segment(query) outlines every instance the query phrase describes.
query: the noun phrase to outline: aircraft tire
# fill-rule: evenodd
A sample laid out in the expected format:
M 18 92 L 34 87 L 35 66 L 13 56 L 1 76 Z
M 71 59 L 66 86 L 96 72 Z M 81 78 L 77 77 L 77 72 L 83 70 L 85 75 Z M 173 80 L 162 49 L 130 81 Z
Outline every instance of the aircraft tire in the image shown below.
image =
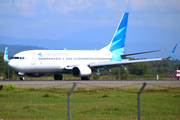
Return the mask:
M 88 76 L 87 75 L 86 80 L 90 80 L 90 76 Z
M 59 76 L 58 74 L 58 80 L 62 80 L 63 78 L 64 77 L 60 74 Z
M 54 76 L 54 80 L 62 80 L 63 78 L 64 77 L 60 74 L 61 75 L 55 74 Z
M 85 77 L 81 77 L 81 80 L 85 80 Z
M 54 75 L 54 80 L 58 80 L 58 75 Z
M 85 76 L 87 77 L 81 77 L 81 80 L 90 80 L 90 76 Z
M 20 80 L 24 81 L 25 79 L 25 77 L 24 76 L 20 76 Z

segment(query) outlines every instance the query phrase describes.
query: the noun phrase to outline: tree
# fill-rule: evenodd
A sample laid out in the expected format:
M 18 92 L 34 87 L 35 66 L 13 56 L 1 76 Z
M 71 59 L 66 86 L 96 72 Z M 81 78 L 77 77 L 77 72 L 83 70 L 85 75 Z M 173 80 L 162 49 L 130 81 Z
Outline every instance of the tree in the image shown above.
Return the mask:
M 157 71 L 159 73 L 163 73 L 165 71 L 161 68 L 158 68 Z
M 13 78 L 15 74 L 14 75 L 14 71 L 9 68 L 9 78 Z M 7 79 L 8 77 L 8 65 L 6 63 L 5 73 Z
M 118 73 L 118 69 L 121 71 L 119 71 L 121 76 L 123 74 L 128 74 L 129 73 L 127 68 L 126 70 L 121 67 L 118 68 L 117 66 L 116 68 L 110 68 L 111 70 L 111 72 L 110 72 L 106 70 L 102 71 L 101 74 L 102 75 L 117 75 Z
M 169 71 L 169 67 L 164 67 L 163 70 L 164 68 L 164 73 L 167 73 L 167 75 Z
M 4 62 L 3 58 L 4 54 L 2 53 L 0 53 L 0 76 L 4 76 L 5 74 L 6 62 Z
M 146 73 L 149 66 L 150 66 L 149 63 L 134 63 L 130 65 L 129 68 L 129 73 L 131 74 L 138 75 L 142 75 Z
M 180 66 L 179 65 L 178 70 L 180 70 Z

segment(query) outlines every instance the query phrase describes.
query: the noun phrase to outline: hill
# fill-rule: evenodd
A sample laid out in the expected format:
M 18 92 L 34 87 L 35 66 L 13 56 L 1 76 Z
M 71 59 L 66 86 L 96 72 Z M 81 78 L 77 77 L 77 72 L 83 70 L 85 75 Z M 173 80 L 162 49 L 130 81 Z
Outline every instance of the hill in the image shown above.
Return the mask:
M 6 45 L 7 47 L 8 45 L 9 50 L 8 51 L 10 56 L 11 56 L 19 52 L 26 50 L 44 50 L 48 48 L 46 48 L 33 46 L 19 45 L 14 45 L 0 44 L 0 52 L 4 53 Z
M 62 49 L 66 48 L 68 50 L 92 50 L 97 49 L 97 50 L 102 48 L 109 44 L 113 36 L 115 29 L 115 27 L 101 27 L 99 28 L 92 28 L 84 30 L 80 32 L 63 37 L 60 38 L 55 40 L 49 39 L 42 39 L 30 38 L 26 39 L 0 35 L 0 44 L 26 46 L 25 48 L 28 46 L 37 46 L 39 47 L 34 49 L 37 49 L 41 48 L 54 49 Z M 125 44 L 125 53 L 129 53 L 145 51 L 152 50 L 163 49 L 163 51 L 161 52 L 147 54 L 132 56 L 129 57 L 140 58 L 149 58 L 166 57 L 169 55 L 173 48 L 175 44 L 179 44 L 180 44 L 180 42 L 178 39 L 180 35 L 177 30 L 176 32 L 165 29 L 156 28 L 148 27 L 145 29 L 139 26 L 138 27 L 130 26 L 129 26 L 127 30 L 127 36 Z M 178 45 L 175 53 L 173 57 L 175 59 L 180 59 L 180 55 L 178 52 L 180 49 L 179 45 Z M 147 33 L 142 35 L 141 31 L 147 31 Z M 12 52 L 15 53 L 15 48 L 14 46 Z M 4 47 L 2 51 L 0 52 L 4 52 Z M 29 49 L 33 49 L 34 48 L 27 48 Z M 166 35 L 165 39 L 164 35 Z M 20 47 L 16 47 L 18 49 Z M 158 31 L 160 32 L 155 32 Z

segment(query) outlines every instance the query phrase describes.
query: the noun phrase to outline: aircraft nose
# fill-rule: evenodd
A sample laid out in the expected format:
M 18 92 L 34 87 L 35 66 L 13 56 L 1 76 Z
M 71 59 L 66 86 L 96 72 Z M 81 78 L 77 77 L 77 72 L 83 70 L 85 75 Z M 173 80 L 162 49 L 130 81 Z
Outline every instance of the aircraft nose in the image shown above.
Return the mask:
M 8 62 L 9 69 L 10 67 L 13 71 L 14 70 L 16 66 L 14 62 L 11 60 Z

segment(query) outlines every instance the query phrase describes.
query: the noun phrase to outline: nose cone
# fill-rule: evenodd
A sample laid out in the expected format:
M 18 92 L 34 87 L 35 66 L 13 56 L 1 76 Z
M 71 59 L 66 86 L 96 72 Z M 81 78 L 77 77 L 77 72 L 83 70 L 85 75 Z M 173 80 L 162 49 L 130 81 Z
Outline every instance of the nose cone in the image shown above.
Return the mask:
M 10 67 L 13 71 L 14 70 L 16 69 L 16 65 L 14 61 L 10 60 L 8 63 L 9 69 Z

